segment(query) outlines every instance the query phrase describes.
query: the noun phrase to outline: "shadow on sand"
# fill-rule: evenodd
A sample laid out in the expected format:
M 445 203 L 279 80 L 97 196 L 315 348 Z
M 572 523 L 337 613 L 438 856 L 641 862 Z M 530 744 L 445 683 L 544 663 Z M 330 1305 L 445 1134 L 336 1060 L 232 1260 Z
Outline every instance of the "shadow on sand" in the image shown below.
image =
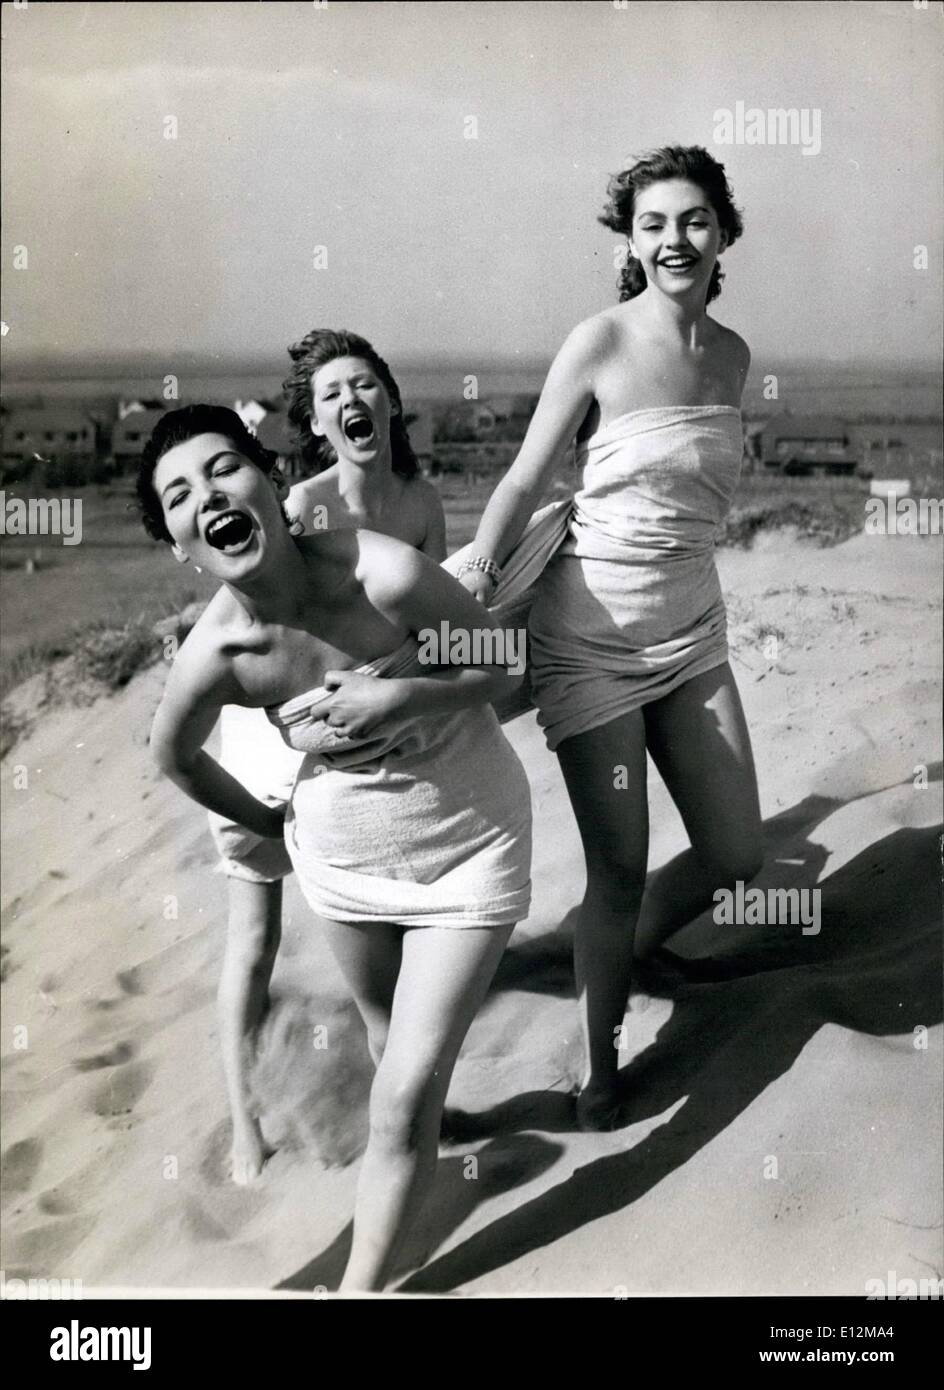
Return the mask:
M 720 984 L 680 987 L 672 1016 L 653 1043 L 620 1073 L 625 1099 L 620 1121 L 627 1126 L 661 1114 L 687 1095 L 685 1103 L 632 1151 L 602 1158 L 577 1169 L 570 1178 L 498 1220 L 426 1266 L 399 1286 L 403 1292 L 444 1292 L 494 1271 L 636 1201 L 722 1132 L 774 1081 L 793 1065 L 801 1051 L 823 1024 L 832 1023 L 874 1036 L 904 1034 L 917 1024 L 932 1026 L 942 1020 L 940 898 L 937 886 L 938 830 L 897 829 L 822 882 L 822 935 L 764 943 L 759 973 Z M 553 1099 L 533 1094 L 518 1096 L 475 1120 L 495 1133 L 533 1125 L 535 1112 Z
M 875 1037 L 907 1034 L 917 1023 L 930 1027 L 942 1020 L 939 863 L 939 829 L 897 829 L 821 880 L 828 851 L 812 838 L 818 825 L 850 802 L 814 795 L 765 823 L 768 857 L 755 885 L 820 888 L 822 931 L 803 936 L 798 928 L 718 927 L 708 914 L 684 930 L 688 948 L 733 955 L 743 973 L 723 983 L 696 985 L 678 981 L 647 992 L 673 998 L 675 1008 L 655 1041 L 622 1070 L 620 1128 L 656 1117 L 685 1100 L 669 1119 L 629 1152 L 609 1154 L 577 1169 L 567 1180 L 533 1198 L 418 1270 L 398 1286 L 401 1292 L 446 1293 L 559 1240 L 586 1224 L 628 1207 L 723 1132 L 772 1082 L 789 1070 L 812 1037 L 828 1022 Z M 414 1268 L 463 1224 L 478 1204 L 530 1181 L 553 1166 L 563 1148 L 532 1131 L 561 1134 L 575 1130 L 573 1099 L 558 1091 L 520 1093 L 485 1112 L 457 1117 L 457 1140 L 490 1142 L 479 1152 L 487 1182 L 453 1182 L 464 1159 L 447 1155 L 440 1159 L 435 1192 L 403 1265 Z M 528 991 L 563 997 L 573 994 L 571 955 L 573 910 L 553 932 L 508 950 L 492 984 L 492 1001 L 500 991 Z M 350 1223 L 328 1248 L 277 1287 L 288 1289 L 337 1288 L 350 1249 Z

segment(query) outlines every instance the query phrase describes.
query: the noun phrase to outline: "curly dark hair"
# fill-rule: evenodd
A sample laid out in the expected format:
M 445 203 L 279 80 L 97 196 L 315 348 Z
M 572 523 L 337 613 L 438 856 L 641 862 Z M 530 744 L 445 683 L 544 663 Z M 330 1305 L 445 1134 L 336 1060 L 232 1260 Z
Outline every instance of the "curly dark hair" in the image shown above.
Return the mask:
M 136 500 L 144 528 L 153 539 L 173 544 L 173 539 L 166 526 L 162 504 L 153 487 L 153 474 L 160 459 L 172 448 L 202 434 L 219 434 L 230 440 L 240 454 L 247 458 L 269 476 L 279 459 L 276 453 L 265 448 L 234 411 L 226 407 L 207 404 L 194 404 L 166 413 L 157 422 L 142 453 L 136 480 Z
M 741 212 L 734 204 L 732 191 L 726 177 L 724 166 L 700 146 L 668 146 L 651 152 L 638 159 L 631 167 L 612 177 L 608 185 L 608 203 L 597 221 L 628 238 L 631 234 L 636 198 L 641 190 L 655 183 L 673 179 L 684 179 L 697 185 L 704 191 L 716 214 L 729 246 L 744 232 Z M 641 294 L 646 287 L 646 276 L 640 261 L 630 253 L 619 278 L 619 297 L 621 303 Z M 706 302 L 710 302 L 720 294 L 723 273 L 716 261 L 709 284 Z
M 303 471 L 310 474 L 322 472 L 336 461 L 336 452 L 325 438 L 314 436 L 311 431 L 313 375 L 323 366 L 340 357 L 359 357 L 369 362 L 384 386 L 395 412 L 390 421 L 390 435 L 393 471 L 407 479 L 415 477 L 419 467 L 406 428 L 400 391 L 389 367 L 366 339 L 347 330 L 314 329 L 287 350 L 294 364 L 289 377 L 283 382 L 283 390 L 288 399 L 288 418 L 295 427 L 296 454 Z

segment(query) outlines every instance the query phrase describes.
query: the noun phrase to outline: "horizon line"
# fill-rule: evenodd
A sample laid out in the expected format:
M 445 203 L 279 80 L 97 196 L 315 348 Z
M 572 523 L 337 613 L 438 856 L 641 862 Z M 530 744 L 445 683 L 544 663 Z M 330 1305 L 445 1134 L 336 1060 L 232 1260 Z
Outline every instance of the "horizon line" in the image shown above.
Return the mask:
M 81 379 L 96 375 L 103 379 L 166 374 L 172 354 L 150 353 L 119 356 L 96 354 L 40 355 L 0 366 L 0 381 L 14 382 L 18 379 Z M 546 370 L 553 355 L 520 356 L 447 353 L 432 358 L 421 355 L 403 354 L 397 358 L 397 371 L 442 372 L 478 364 L 481 371 L 525 371 Z M 810 355 L 806 356 L 785 356 L 770 360 L 767 368 L 809 368 L 824 367 L 852 370 L 865 368 L 891 370 L 901 373 L 918 370 L 937 375 L 944 374 L 944 362 L 931 358 L 880 357 L 832 358 Z M 261 375 L 274 376 L 291 368 L 280 356 L 226 356 L 196 354 L 183 361 L 178 355 L 178 371 L 183 369 L 191 374 L 215 377 Z M 754 363 L 756 368 L 760 354 L 755 354 Z

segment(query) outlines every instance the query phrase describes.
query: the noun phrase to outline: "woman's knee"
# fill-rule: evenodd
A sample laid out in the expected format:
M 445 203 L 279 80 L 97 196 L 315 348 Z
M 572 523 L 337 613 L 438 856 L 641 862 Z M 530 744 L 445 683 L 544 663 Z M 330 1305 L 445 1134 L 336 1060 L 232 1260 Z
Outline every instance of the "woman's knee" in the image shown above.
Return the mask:
M 646 866 L 635 860 L 622 860 L 616 857 L 595 856 L 587 861 L 587 896 L 597 904 L 614 911 L 638 911 L 645 890 L 646 878 Z
M 380 1069 L 371 1090 L 369 1109 L 370 1140 L 386 1150 L 399 1153 L 414 1152 L 430 1134 L 438 1133 L 436 1107 L 440 1099 L 434 1073 L 421 1074 L 385 1073 Z

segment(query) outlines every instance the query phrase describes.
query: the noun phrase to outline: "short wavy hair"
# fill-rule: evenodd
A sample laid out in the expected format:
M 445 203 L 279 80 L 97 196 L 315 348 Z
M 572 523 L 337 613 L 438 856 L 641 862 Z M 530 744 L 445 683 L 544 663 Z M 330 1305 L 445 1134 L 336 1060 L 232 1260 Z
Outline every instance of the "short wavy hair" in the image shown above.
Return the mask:
M 713 207 L 722 230 L 726 232 L 728 247 L 743 234 L 742 214 L 735 205 L 724 167 L 701 146 L 667 146 L 648 153 L 639 159 L 629 168 L 611 178 L 607 188 L 608 202 L 598 221 L 628 238 L 631 234 L 637 196 L 645 188 L 655 183 L 673 179 L 683 179 L 700 186 Z M 619 302 L 634 298 L 645 290 L 647 281 L 641 262 L 630 253 L 619 279 Z M 706 302 L 710 302 L 720 294 L 724 275 L 716 261 L 709 284 Z
M 420 469 L 406 427 L 400 392 L 390 368 L 366 339 L 349 331 L 317 328 L 287 349 L 294 365 L 282 389 L 288 399 L 288 417 L 295 428 L 295 447 L 297 459 L 305 473 L 318 473 L 333 465 L 337 458 L 336 452 L 327 440 L 312 434 L 312 379 L 321 367 L 338 358 L 350 356 L 362 358 L 369 362 L 381 381 L 395 410 L 390 423 L 390 435 L 393 471 L 407 479 L 414 477 Z
M 158 420 L 142 453 L 136 480 L 136 501 L 144 529 L 155 540 L 173 543 L 173 539 L 166 526 L 162 504 L 154 488 L 153 477 L 158 461 L 172 448 L 202 434 L 219 434 L 230 440 L 240 454 L 247 458 L 269 476 L 278 462 L 278 454 L 265 448 L 251 432 L 236 412 L 226 407 L 207 404 L 194 404 L 166 413 Z

